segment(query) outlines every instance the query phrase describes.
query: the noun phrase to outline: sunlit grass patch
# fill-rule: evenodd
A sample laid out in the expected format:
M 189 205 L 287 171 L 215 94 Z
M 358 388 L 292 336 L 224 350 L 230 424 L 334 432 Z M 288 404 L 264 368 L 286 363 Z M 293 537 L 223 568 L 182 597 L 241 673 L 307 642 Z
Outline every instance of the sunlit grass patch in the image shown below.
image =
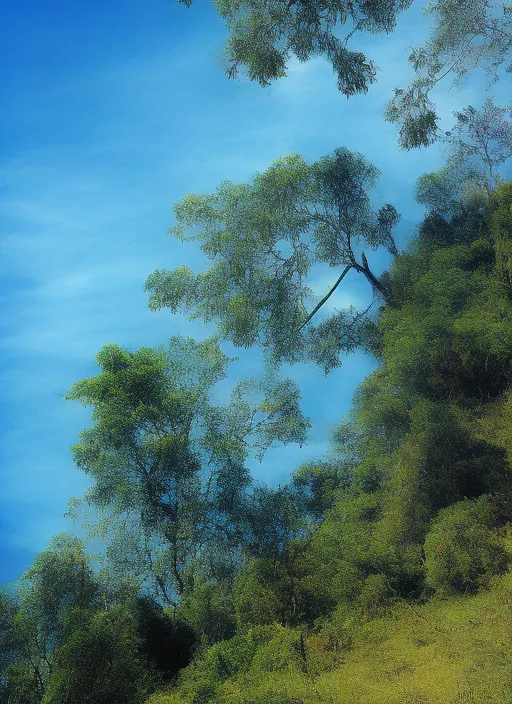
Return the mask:
M 192 667 L 182 678 L 182 685 L 172 693 L 154 695 L 147 704 L 512 704 L 512 571 L 493 581 L 491 588 L 478 594 L 433 600 L 422 606 L 401 603 L 380 618 L 371 620 L 354 630 L 352 647 L 332 655 L 321 632 L 304 640 L 304 654 L 300 650 L 300 631 L 277 626 L 269 627 L 256 638 L 259 642 L 250 662 L 232 677 L 223 677 L 211 671 L 210 679 L 200 682 L 194 679 Z M 230 652 L 227 642 L 216 647 L 219 652 Z M 199 671 L 205 673 L 199 662 Z

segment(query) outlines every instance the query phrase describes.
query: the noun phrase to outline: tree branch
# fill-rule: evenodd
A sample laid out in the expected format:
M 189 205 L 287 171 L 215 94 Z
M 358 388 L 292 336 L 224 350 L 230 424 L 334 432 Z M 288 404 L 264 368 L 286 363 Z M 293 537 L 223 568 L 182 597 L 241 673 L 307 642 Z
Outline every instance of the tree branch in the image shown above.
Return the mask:
M 299 332 L 309 323 L 312 318 L 324 304 L 334 292 L 345 276 L 352 267 L 352 265 L 347 265 L 333 286 L 324 298 L 320 301 L 301 326 L 296 330 Z
M 363 251 L 362 255 L 363 265 L 362 265 L 356 263 L 354 267 L 357 271 L 365 276 L 375 290 L 376 289 L 386 300 L 386 291 L 382 285 L 370 270 L 367 259 Z

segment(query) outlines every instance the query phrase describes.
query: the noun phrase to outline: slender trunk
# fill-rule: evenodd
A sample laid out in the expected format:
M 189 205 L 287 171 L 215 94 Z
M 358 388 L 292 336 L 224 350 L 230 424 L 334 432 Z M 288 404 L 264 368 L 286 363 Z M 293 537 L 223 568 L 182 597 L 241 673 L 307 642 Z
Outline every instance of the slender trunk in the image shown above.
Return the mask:
M 304 322 L 296 331 L 299 332 L 308 324 L 313 317 L 335 291 L 349 270 L 354 267 L 351 265 L 347 265 L 335 283 L 326 295 L 317 305 Z
M 181 596 L 184 590 L 184 583 L 182 578 L 179 572 L 177 562 L 177 557 L 176 546 L 173 546 L 173 563 L 172 567 L 173 575 L 176 581 L 178 594 Z

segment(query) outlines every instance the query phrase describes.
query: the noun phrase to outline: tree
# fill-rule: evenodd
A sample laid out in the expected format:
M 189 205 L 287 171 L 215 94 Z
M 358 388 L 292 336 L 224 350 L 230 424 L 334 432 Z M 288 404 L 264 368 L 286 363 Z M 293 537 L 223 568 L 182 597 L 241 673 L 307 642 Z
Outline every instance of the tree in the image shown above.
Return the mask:
M 44 690 L 44 681 L 40 659 L 34 651 L 33 642 L 33 629 L 27 630 L 20 615 L 20 605 L 18 600 L 0 591 L 0 702 L 7 704 L 14 701 L 22 701 L 30 704 L 39 702 Z
M 201 583 L 198 579 L 192 588 L 183 594 L 177 610 L 179 617 L 192 627 L 195 633 L 197 634 L 210 645 L 233 637 L 236 633 L 236 616 L 232 592 L 233 580 L 223 579 L 216 579 L 216 581 L 205 581 Z
M 93 407 L 94 427 L 83 431 L 73 453 L 77 466 L 88 473 L 95 482 L 86 495 L 87 504 L 103 512 L 105 532 L 114 529 L 129 548 L 116 555 L 122 570 L 130 571 L 134 554 L 138 569 L 145 569 L 145 581 L 150 580 L 157 596 L 172 605 L 193 579 L 196 571 L 211 575 L 209 556 L 220 540 L 225 553 L 238 550 L 244 493 L 251 480 L 244 461 L 251 451 L 262 453 L 274 442 L 303 442 L 309 424 L 299 411 L 299 392 L 291 381 L 277 379 L 272 373 L 260 382 L 248 381 L 238 384 L 233 391 L 230 404 L 214 407 L 209 399 L 214 385 L 224 377 L 228 360 L 213 339 L 197 344 L 193 340 L 173 337 L 169 350 L 144 348 L 132 354 L 114 344 L 103 348 L 96 358 L 102 370 L 98 376 L 76 383 L 66 397 Z M 116 558 L 115 550 L 108 557 Z
M 68 611 L 63 636 L 52 655 L 52 670 L 46 686 L 42 704 L 135 704 L 144 702 L 149 694 L 159 686 L 172 680 L 180 669 L 191 661 L 195 643 L 194 633 L 187 625 L 168 616 L 154 600 L 134 596 L 118 604 L 110 604 L 108 608 L 96 609 L 85 609 L 75 606 Z
M 472 0 L 468 2 L 457 0 L 432 0 L 423 13 L 435 18 L 429 38 L 423 47 L 413 49 L 409 57 L 409 62 L 417 76 L 407 89 L 396 88 L 394 97 L 387 106 L 386 120 L 400 125 L 399 144 L 404 149 L 430 145 L 441 135 L 437 125 L 439 119 L 435 105 L 430 96 L 431 92 L 438 83 L 450 74 L 454 77 L 456 85 L 460 85 L 469 72 L 478 67 L 485 69 L 490 85 L 498 79 L 500 70 L 506 62 L 511 60 L 512 40 L 512 6 L 509 0 L 502 2 L 491 0 Z M 505 67 L 508 74 L 512 69 L 512 62 Z
M 312 524 L 314 525 L 323 519 L 327 511 L 333 506 L 337 492 L 348 488 L 351 479 L 350 474 L 351 464 L 344 459 L 332 458 L 331 461 L 317 461 L 302 465 L 292 474 L 292 488 L 296 496 L 296 500 L 300 508 L 301 515 L 309 517 Z
M 298 498 L 289 487 L 284 487 L 273 490 L 264 486 L 255 488 L 247 502 L 245 510 L 248 528 L 248 533 L 244 541 L 244 548 L 248 554 L 259 556 L 277 556 L 292 539 L 304 532 L 305 526 L 304 518 Z
M 470 105 L 461 112 L 454 112 L 458 122 L 451 132 L 447 132 L 444 137 L 444 141 L 449 145 L 449 154 L 448 167 L 470 170 L 474 170 L 481 175 L 481 179 L 490 195 L 499 182 L 498 168 L 512 157 L 512 124 L 510 120 L 512 113 L 511 106 L 500 107 L 494 104 L 492 98 L 487 98 L 479 110 Z
M 31 704 L 41 701 L 54 670 L 54 654 L 64 636 L 67 620 L 71 612 L 98 608 L 100 603 L 98 585 L 90 566 L 90 561 L 85 555 L 82 541 L 67 534 L 62 534 L 53 539 L 47 549 L 37 555 L 33 565 L 22 575 L 15 599 L 9 599 L 2 595 L 0 605 L 2 609 L 0 639 L 2 657 L 0 661 L 0 679 L 10 701 Z
M 33 619 L 37 626 L 41 653 L 43 657 L 50 652 L 60 637 L 63 623 L 70 608 L 86 609 L 100 604 L 99 585 L 90 566 L 91 558 L 86 556 L 83 541 L 65 532 L 55 537 L 46 550 L 37 555 L 33 565 L 22 575 L 20 591 L 23 600 L 22 613 Z
M 85 611 L 78 608 L 70 612 L 66 636 L 54 653 L 52 672 L 41 704 L 142 704 L 157 682 L 155 675 L 139 656 L 140 642 L 135 614 L 125 606 L 117 606 L 105 611 Z
M 0 592 L 0 701 L 9 704 L 73 704 L 77 703 L 104 704 L 111 702 L 142 702 L 155 686 L 169 681 L 191 660 L 196 640 L 192 629 L 186 624 L 167 615 L 158 603 L 133 591 L 124 590 L 121 602 L 119 590 L 110 591 L 101 578 L 93 573 L 82 541 L 67 534 L 61 534 L 52 540 L 47 549 L 37 555 L 34 563 L 20 580 L 15 597 L 11 598 Z
M 171 271 L 157 270 L 147 280 L 146 289 L 151 292 L 149 304 L 152 310 L 168 307 L 173 311 L 186 310 L 194 317 L 200 316 L 207 322 L 213 320 L 219 325 L 219 338 L 230 340 L 236 346 L 263 345 L 273 363 L 313 360 L 327 372 L 340 364 L 339 353 L 371 346 L 374 327 L 368 314 L 372 304 L 364 311 L 348 310 L 336 311 L 314 326 L 310 323 L 350 271 L 363 275 L 371 286 L 374 301 L 386 299 L 386 284 L 371 270 L 365 250 L 383 248 L 392 254 L 398 252 L 391 232 L 399 219 L 396 209 L 388 204 L 376 211 L 372 209 L 368 190 L 376 184 L 380 172 L 360 154 L 341 148 L 309 165 L 298 155 L 283 157 L 253 179 L 253 183 L 237 185 L 224 181 L 213 194 L 188 195 L 176 205 L 174 211 L 177 223 L 169 232 L 182 240 L 198 240 L 205 254 L 214 262 L 211 268 L 197 276 L 186 266 Z M 311 299 L 311 269 L 317 263 L 336 269 L 337 278 L 328 292 L 309 313 L 306 305 Z
M 512 213 L 511 205 L 512 203 L 512 182 L 505 182 L 496 188 L 492 195 L 493 210 L 491 218 L 491 232 L 494 242 L 496 257 L 497 272 L 500 280 L 506 289 L 509 299 L 512 298 Z

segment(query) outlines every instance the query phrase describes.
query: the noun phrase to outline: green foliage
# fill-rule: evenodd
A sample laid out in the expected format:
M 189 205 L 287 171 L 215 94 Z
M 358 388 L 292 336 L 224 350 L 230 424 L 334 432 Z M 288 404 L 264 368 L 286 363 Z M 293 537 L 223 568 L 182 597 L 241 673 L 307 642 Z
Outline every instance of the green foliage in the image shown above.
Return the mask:
M 229 34 L 224 53 L 224 64 L 228 77 L 235 77 L 242 65 L 248 77 L 264 86 L 285 75 L 291 58 L 304 62 L 316 56 L 324 56 L 332 66 L 340 92 L 348 97 L 365 92 L 376 79 L 378 67 L 362 53 L 348 48 L 349 39 L 367 32 L 374 34 L 393 31 L 399 14 L 411 5 L 411 0 L 404 0 L 344 3 L 340 1 L 304 0 L 216 0 L 214 5 L 226 24 Z M 432 0 L 423 12 L 435 19 L 428 38 L 423 46 L 413 48 L 409 57 L 409 63 L 414 72 L 414 79 L 406 89 L 396 88 L 386 110 L 386 119 L 400 126 L 398 141 L 400 148 L 409 149 L 430 145 L 441 136 L 436 106 L 431 96 L 433 88 L 450 73 L 455 85 L 460 85 L 469 72 L 481 66 L 486 72 L 489 86 L 498 80 L 502 68 L 511 72 L 510 55 L 512 44 L 512 8 L 508 0 L 501 4 L 484 0 L 462 3 L 457 0 Z M 350 28 L 344 38 L 339 34 L 345 24 Z M 189 7 L 193 0 L 178 0 Z
M 30 704 L 40 702 L 53 671 L 55 651 L 66 636 L 69 616 L 73 610 L 86 610 L 99 607 L 100 593 L 90 565 L 90 558 L 86 557 L 82 541 L 67 534 L 62 534 L 53 539 L 48 548 L 37 555 L 33 565 L 21 578 L 15 599 L 10 599 L 4 595 L 0 596 L 1 619 L 0 642 L 0 682 L 8 701 Z
M 285 75 L 290 58 L 294 57 L 303 62 L 314 56 L 325 56 L 331 64 L 336 75 L 339 90 L 348 97 L 357 93 L 366 92 L 375 79 L 376 66 L 360 52 L 348 50 L 346 43 L 352 34 L 363 32 L 390 32 L 395 26 L 397 15 L 411 4 L 411 0 L 400 0 L 391 3 L 380 0 L 372 3 L 358 2 L 347 4 L 340 2 L 323 3 L 318 0 L 307 3 L 296 0 L 286 3 L 277 1 L 267 2 L 260 0 L 216 0 L 215 7 L 226 23 L 230 35 L 225 47 L 225 65 L 228 76 L 236 76 L 240 66 L 244 66 L 249 78 L 265 86 L 275 79 Z M 339 27 L 346 24 L 351 28 L 343 42 L 339 35 Z
M 36 631 L 33 621 L 26 618 L 20 611 L 19 601 L 0 591 L 0 702 L 8 704 L 12 701 L 29 704 L 35 704 L 39 702 L 43 691 L 46 672 L 37 649 Z
M 510 521 L 510 467 L 505 452 L 509 446 L 502 394 L 511 384 L 510 306 L 495 263 L 492 211 L 476 220 L 461 208 L 456 220 L 429 219 L 410 249 L 396 258 L 390 273 L 391 298 L 381 317 L 383 366 L 360 386 L 349 420 L 334 433 L 336 459 L 346 470 L 344 484 L 336 490 L 335 503 L 312 538 L 310 552 L 316 561 L 316 569 L 334 602 L 355 601 L 370 615 L 394 595 L 419 596 L 425 583 L 422 548 L 430 523 L 438 511 L 462 500 L 490 493 L 498 522 Z M 328 468 L 320 466 L 304 475 L 312 486 L 331 481 Z M 482 415 L 493 406 L 493 434 L 478 429 Z
M 294 671 L 301 672 L 306 671 L 307 667 L 307 650 L 304 640 L 299 631 L 288 628 L 276 626 L 272 638 L 268 642 L 262 643 L 256 652 L 251 664 L 251 671 L 263 677 L 265 673 Z
M 270 625 L 278 621 L 280 608 L 279 599 L 272 589 L 271 585 L 267 585 L 265 577 L 272 573 L 274 567 L 273 560 L 260 558 L 259 560 L 252 560 L 237 576 L 235 588 L 235 603 L 238 629 L 243 632 L 254 626 Z
M 477 500 L 460 502 L 440 511 L 425 541 L 426 583 L 440 593 L 453 592 L 475 592 L 479 587 L 487 585 L 493 575 L 504 572 L 510 563 L 511 557 L 507 552 L 503 541 L 491 530 L 493 522 L 493 512 L 492 505 L 487 497 L 482 497 Z
M 375 327 L 367 313 L 352 309 L 336 312 L 312 327 L 310 321 L 350 270 L 366 277 L 376 296 L 386 297 L 385 287 L 371 270 L 365 253 L 357 250 L 385 248 L 394 255 L 397 251 L 391 232 L 399 219 L 396 209 L 388 204 L 376 211 L 372 209 L 368 191 L 375 186 L 379 171 L 360 154 L 341 148 L 309 165 L 298 154 L 280 158 L 264 172 L 255 176 L 252 184 L 235 185 L 224 181 L 213 194 L 186 196 L 174 209 L 177 223 L 170 232 L 180 238 L 200 241 L 203 252 L 214 262 L 211 268 L 195 277 L 182 267 L 172 271 L 158 270 L 148 278 L 145 288 L 151 292 L 149 304 L 153 310 L 168 307 L 174 312 L 185 309 L 193 317 L 218 323 L 220 337 L 231 341 L 236 346 L 263 345 L 274 363 L 284 362 L 313 361 L 326 372 L 339 365 L 339 353 L 371 345 Z M 315 263 L 338 269 L 339 276 L 328 293 L 309 314 L 306 306 L 312 297 L 310 270 Z
M 5 670 L 2 674 L 2 688 L 0 691 L 2 698 L 0 701 L 10 704 L 10 702 L 20 702 L 20 704 L 39 704 L 41 700 L 42 687 L 38 670 L 32 666 L 30 662 L 26 661 L 16 661 Z
M 69 631 L 64 643 L 56 649 L 53 659 L 54 666 L 41 704 L 75 703 L 100 704 L 114 703 L 125 704 L 143 702 L 156 682 L 151 682 L 151 675 L 147 672 L 138 656 L 138 639 L 136 618 L 126 608 L 119 606 L 104 612 L 88 613 L 80 610 L 70 615 Z
M 132 354 L 114 345 L 107 346 L 96 356 L 101 369 L 99 376 L 76 383 L 66 397 L 93 407 L 94 427 L 80 433 L 81 442 L 72 449 L 77 466 L 90 475 L 95 483 L 85 496 L 90 506 L 109 513 L 103 524 L 103 536 L 119 537 L 109 551 L 110 562 L 126 573 L 127 568 L 140 582 L 151 581 L 158 595 L 171 605 L 176 601 L 174 595 L 183 593 L 196 572 L 212 577 L 211 564 L 228 560 L 230 550 L 237 551 L 244 520 L 245 492 L 251 480 L 244 463 L 251 450 L 261 455 L 274 442 L 303 442 L 309 424 L 300 411 L 298 390 L 291 380 L 280 380 L 270 373 L 260 382 L 253 380 L 239 383 L 233 391 L 230 404 L 214 407 L 209 399 L 214 384 L 225 376 L 227 361 L 214 339 L 196 345 L 192 340 L 173 338 L 168 352 L 144 348 Z
M 486 186 L 486 180 L 478 169 L 470 167 L 465 163 L 461 165 L 451 162 L 433 173 L 425 174 L 418 179 L 416 187 L 416 200 L 427 207 L 430 212 L 450 218 L 457 214 L 467 217 L 469 213 L 481 214 L 488 205 L 489 195 Z M 446 234 L 438 232 L 439 244 L 447 244 Z M 431 230 L 443 229 L 443 222 L 437 221 L 436 227 Z
M 493 579 L 489 589 L 475 596 L 455 596 L 421 605 L 398 602 L 379 617 L 361 622 L 354 614 L 354 609 L 343 604 L 315 634 L 304 634 L 302 649 L 299 630 L 276 627 L 257 627 L 245 635 L 217 645 L 183 672 L 177 688 L 151 697 L 147 704 L 190 704 L 195 701 L 205 701 L 217 704 L 239 703 L 314 704 L 319 701 L 361 704 L 458 704 L 462 702 L 500 704 L 510 701 L 510 663 L 512 656 L 512 625 L 510 607 L 512 600 L 512 571 L 502 577 Z M 201 700 L 197 694 L 200 690 L 211 692 Z
M 498 168 L 512 156 L 512 126 L 510 122 L 511 106 L 503 107 L 496 106 L 491 98 L 487 98 L 479 110 L 470 105 L 461 112 L 454 112 L 457 122 L 452 131 L 446 133 L 444 140 L 449 146 L 449 155 L 448 166 L 461 172 L 465 169 L 476 169 L 481 181 L 490 193 L 499 182 Z
M 338 461 L 319 461 L 302 465 L 293 473 L 292 480 L 293 486 L 298 494 L 300 502 L 298 509 L 309 514 L 315 522 L 322 519 L 327 511 L 333 506 L 337 495 L 340 491 L 347 488 L 350 482 L 349 463 L 344 460 Z
M 83 541 L 68 534 L 60 534 L 53 539 L 47 549 L 37 555 L 33 565 L 24 574 L 21 579 L 21 593 L 23 597 L 23 605 L 19 613 L 37 624 L 38 636 L 44 645 L 44 650 L 51 647 L 52 642 L 59 637 L 69 610 L 73 608 L 86 609 L 99 603 L 98 585 L 91 567 L 91 559 L 85 555 L 85 547 Z
M 170 689 L 151 698 L 152 704 L 307 704 L 319 701 L 383 704 L 509 703 L 512 648 L 510 548 L 512 420 L 512 184 L 501 182 L 497 171 L 512 154 L 512 130 L 504 109 L 487 100 L 480 110 L 470 106 L 455 114 L 457 125 L 441 139 L 449 146 L 446 167 L 418 179 L 416 198 L 429 209 L 415 241 L 399 255 L 392 234 L 400 216 L 390 203 L 375 211 L 370 196 L 380 172 L 360 154 L 341 148 L 309 165 L 298 154 L 282 157 L 247 184 L 222 183 L 213 194 L 188 195 L 175 206 L 175 237 L 198 242 L 213 266 L 197 275 L 186 266 L 153 272 L 146 283 L 152 309 L 165 307 L 218 323 L 218 336 L 200 343 L 174 336 L 168 350 L 144 348 L 132 353 L 112 343 L 98 352 L 99 375 L 76 383 L 66 397 L 92 407 L 93 426 L 81 433 L 72 457 L 93 483 L 84 500 L 101 517 L 92 534 L 107 542 L 108 566 L 95 573 L 81 539 L 58 535 L 21 578 L 15 599 L 0 592 L 0 702 L 7 704 L 140 704 L 160 686 Z M 366 91 L 375 78 L 376 65 L 346 45 L 353 33 L 390 31 L 410 0 L 341 2 L 337 0 L 215 0 L 230 32 L 225 59 L 230 76 L 242 65 L 262 86 L 285 74 L 289 59 L 328 58 L 346 97 Z M 400 125 L 399 143 L 406 149 L 429 145 L 441 136 L 430 90 L 450 71 L 460 80 L 473 67 L 484 66 L 495 79 L 511 48 L 510 7 L 484 1 L 433 0 L 425 12 L 436 16 L 429 42 L 409 56 L 416 77 L 407 91 L 397 88 L 386 118 Z M 351 414 L 334 432 L 331 456 L 299 468 L 288 487 L 252 487 L 246 461 L 278 443 L 304 442 L 309 423 L 301 412 L 299 387 L 274 372 L 280 363 L 314 362 L 326 373 L 340 365 L 340 355 L 358 349 L 372 352 L 382 364 L 358 389 Z M 238 347 L 263 346 L 268 364 L 264 378 L 237 383 L 227 403 L 214 405 L 211 399 L 230 362 L 218 346 L 224 340 Z M 347 309 L 327 314 L 325 304 L 352 271 L 365 277 L 374 298 L 366 310 Z M 313 306 L 313 283 L 320 267 L 336 270 L 329 291 Z M 377 277 L 369 266 L 367 252 L 382 248 L 394 258 L 390 270 Z M 344 23 L 351 27 L 344 41 L 337 30 Z M 377 299 L 382 305 L 377 316 L 369 311 Z
M 393 599 L 393 592 L 386 575 L 382 574 L 371 574 L 366 578 L 357 602 L 363 617 L 368 620 L 377 617 L 389 606 Z
M 253 491 L 247 503 L 245 516 L 249 530 L 243 547 L 247 553 L 257 556 L 277 556 L 291 540 L 300 535 L 306 528 L 306 521 L 301 511 L 302 507 L 298 496 L 288 487 L 280 488 L 273 490 L 264 486 L 257 486 Z
M 246 672 L 249 668 L 258 647 L 270 640 L 274 632 L 274 627 L 262 627 L 252 629 L 244 635 L 239 635 L 230 640 L 219 643 L 208 649 L 202 658 L 198 658 L 190 667 L 183 671 L 179 678 L 180 688 L 187 702 L 195 704 L 201 704 L 214 697 L 218 686 L 229 677 Z
M 462 3 L 455 0 L 432 0 L 423 13 L 434 17 L 434 23 L 428 39 L 424 46 L 413 48 L 408 60 L 415 73 L 415 77 L 407 89 L 395 88 L 394 96 L 387 106 L 386 120 L 400 125 L 398 145 L 405 149 L 428 146 L 440 136 L 436 106 L 431 97 L 431 93 L 437 83 L 451 73 L 455 84 L 459 86 L 470 71 L 480 67 L 485 69 L 490 84 L 498 80 L 501 68 L 512 69 L 512 64 L 506 65 L 509 60 L 512 46 L 512 16 L 510 3 L 496 3 L 485 0 L 475 0 L 469 3 Z M 475 141 L 481 141 L 481 132 Z M 460 113 L 469 119 L 471 115 Z
M 125 702 L 132 704 L 143 701 L 157 686 L 173 678 L 177 671 L 190 662 L 195 642 L 191 629 L 181 622 L 170 620 L 156 602 L 124 592 L 124 604 L 116 603 L 117 594 L 105 588 L 105 583 L 92 572 L 82 541 L 64 533 L 56 537 L 45 551 L 37 555 L 33 566 L 22 576 L 15 600 L 0 594 L 0 701 L 18 704 L 57 704 Z
M 424 146 L 428 147 L 436 141 L 438 130 L 438 118 L 432 104 L 428 98 L 428 92 L 429 82 L 424 79 L 416 79 L 413 85 L 406 93 L 401 89 L 395 89 L 394 97 L 386 107 L 385 116 L 387 121 L 400 124 L 398 143 L 401 148 L 408 150 Z
M 434 250 L 430 255 L 422 246 L 421 253 L 429 258 L 423 262 L 423 270 L 411 284 L 402 262 L 398 262 L 392 274 L 393 287 L 397 293 L 396 306 L 389 307 L 382 315 L 383 353 L 390 361 L 387 367 L 397 383 L 405 383 L 417 392 L 434 399 L 467 397 L 488 398 L 501 394 L 510 382 L 511 356 L 511 312 L 509 300 L 494 270 L 495 253 L 489 239 L 482 237 L 484 224 L 481 220 L 476 231 L 467 223 L 463 228 L 466 242 Z M 430 230 L 423 233 L 431 239 Z M 448 231 L 455 229 L 447 225 Z
M 308 647 L 300 631 L 276 625 L 270 626 L 261 626 L 252 628 L 242 635 L 214 645 L 188 668 L 183 671 L 179 679 L 179 691 L 183 701 L 191 704 L 224 701 L 225 686 L 232 679 L 238 677 L 245 679 L 249 684 L 253 680 L 268 681 L 276 673 L 303 673 L 307 667 L 309 655 Z M 245 701 L 253 701 L 249 691 L 244 693 Z M 281 701 L 277 692 L 273 692 L 276 702 Z M 150 701 L 159 701 L 156 697 Z M 267 695 L 267 702 L 272 701 Z
M 495 205 L 490 202 L 490 194 L 500 182 L 499 169 L 512 155 L 512 129 L 505 115 L 511 111 L 509 107 L 501 108 L 495 105 L 491 99 L 487 99 L 480 111 L 470 105 L 462 111 L 453 113 L 457 119 L 456 125 L 441 138 L 447 146 L 447 160 L 445 165 L 438 171 L 419 177 L 416 188 L 416 200 L 428 207 L 430 213 L 441 216 L 455 225 L 451 232 L 457 231 L 459 242 L 467 241 L 463 229 L 481 233 L 482 217 L 490 208 L 494 209 Z M 438 218 L 436 228 L 444 229 L 445 236 L 447 228 Z M 441 245 L 449 243 L 445 238 Z M 467 226 L 473 220 L 473 225 Z
M 453 197 L 442 174 L 424 178 L 420 185 L 426 204 L 444 192 L 445 202 L 428 214 L 410 248 L 396 256 L 389 273 L 376 283 L 386 300 L 371 333 L 382 364 L 358 389 L 351 413 L 335 431 L 329 457 L 300 467 L 287 487 L 252 486 L 245 462 L 251 453 L 260 456 L 275 442 L 303 441 L 308 423 L 301 413 L 298 388 L 269 370 L 262 379 L 239 382 L 225 405 L 211 404 L 216 383 L 224 378 L 228 361 L 215 339 L 200 343 L 172 337 L 170 351 L 145 349 L 132 353 L 111 344 L 98 353 L 99 375 L 75 384 L 67 397 L 93 407 L 93 424 L 73 450 L 76 463 L 95 481 L 85 500 L 105 514 L 97 533 L 107 542 L 108 565 L 95 575 L 80 539 L 59 535 L 22 578 L 16 600 L 0 594 L 0 701 L 19 704 L 137 704 L 161 686 L 175 687 L 150 699 L 155 704 L 306 703 L 318 700 L 395 703 L 398 690 L 404 702 L 455 703 L 458 690 L 476 701 L 501 703 L 510 692 L 501 664 L 512 653 L 510 641 L 471 636 L 472 620 L 462 623 L 456 595 L 496 589 L 484 604 L 496 623 L 509 625 L 495 595 L 510 601 L 509 575 L 500 578 L 512 561 L 506 526 L 512 519 L 510 472 L 512 426 L 511 187 L 505 182 L 490 193 Z M 363 185 L 373 184 L 377 172 L 359 156 L 341 150 L 309 167 L 299 157 L 285 160 L 256 178 L 254 186 L 221 186 L 230 208 L 220 212 L 219 197 L 191 197 L 178 206 L 179 227 L 206 224 L 203 246 L 238 286 L 227 312 L 241 310 L 237 331 L 249 343 L 253 315 L 259 336 L 273 333 L 272 310 L 257 297 L 248 302 L 249 264 L 264 270 L 277 248 L 289 244 L 290 277 L 281 281 L 284 293 L 314 244 L 316 258 L 329 265 L 344 264 L 373 280 L 363 253 L 360 266 L 351 247 L 358 235 L 361 245 L 394 247 L 389 233 L 396 219 L 394 210 L 372 211 Z M 418 606 L 435 593 L 452 603 L 459 630 L 474 650 L 462 667 L 451 629 L 432 623 L 436 601 Z M 199 306 L 197 282 L 181 271 L 181 284 L 168 292 L 170 305 Z M 500 699 L 493 699 L 477 653 L 481 643 L 491 655 Z M 300 338 L 299 352 L 319 362 L 318 350 Z M 331 342 L 322 340 L 322 359 L 334 367 Z M 438 663 L 446 674 L 441 682 L 433 681 L 428 668 Z M 322 304 L 311 313 L 294 321 L 304 327 Z M 334 323 L 323 320 L 308 339 Z M 394 634 L 399 622 L 408 636 Z M 354 691 L 351 677 L 365 684 Z M 313 256 L 299 275 L 307 275 Z M 336 216 L 339 231 L 329 230 Z
M 491 217 L 491 233 L 493 237 L 496 256 L 496 265 L 498 278 L 504 287 L 509 299 L 512 299 L 512 213 L 511 209 L 512 197 L 512 182 L 506 182 L 499 185 L 492 194 L 493 211 Z
M 216 581 L 194 586 L 183 594 L 177 609 L 177 615 L 193 628 L 196 633 L 201 635 L 209 645 L 233 637 L 236 632 L 236 616 L 234 600 L 231 585 L 225 581 Z

